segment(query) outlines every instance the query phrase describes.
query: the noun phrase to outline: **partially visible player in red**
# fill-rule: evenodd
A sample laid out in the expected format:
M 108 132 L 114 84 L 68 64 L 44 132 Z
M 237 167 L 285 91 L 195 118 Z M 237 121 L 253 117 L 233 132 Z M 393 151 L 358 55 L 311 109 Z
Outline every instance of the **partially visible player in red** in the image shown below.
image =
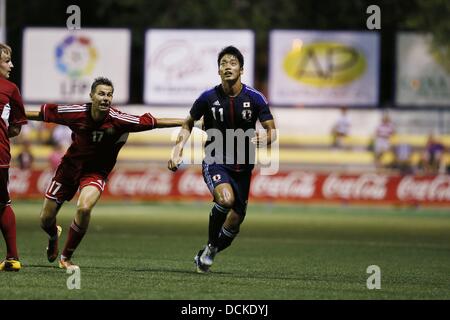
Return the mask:
M 56 223 L 56 216 L 64 201 L 70 201 L 79 188 L 80 190 L 75 218 L 70 227 L 64 249 L 59 260 L 59 266 L 63 268 L 78 267 L 71 262 L 72 255 L 86 233 L 89 224 L 91 212 L 105 187 L 108 176 L 115 165 L 118 154 L 121 148 L 126 142 L 129 132 L 136 132 L 160 128 L 181 126 L 183 119 L 173 119 L 155 118 L 149 112 L 140 116 L 129 115 L 111 107 L 114 89 L 110 79 L 99 77 L 93 82 L 90 93 L 91 103 L 80 105 L 66 105 L 46 104 L 42 105 L 40 111 L 26 111 L 28 119 L 56 123 L 68 126 L 72 131 L 72 143 L 63 158 L 46 192 L 41 217 L 41 227 L 49 236 L 49 241 L 47 249 L 47 257 L 50 262 L 55 261 L 58 255 L 58 238 L 62 230 Z
M 0 263 L 0 271 L 19 271 L 21 267 L 18 254 L 16 242 L 16 226 L 15 215 L 12 209 L 8 190 L 9 168 L 11 159 L 9 138 L 16 136 L 20 133 L 22 125 L 27 123 L 25 115 L 24 107 L 19 90 L 16 85 L 8 80 L 13 65 L 11 59 L 11 47 L 0 43 L 0 111 L 1 115 L 0 126 L 0 228 L 6 243 L 7 248 L 6 259 Z

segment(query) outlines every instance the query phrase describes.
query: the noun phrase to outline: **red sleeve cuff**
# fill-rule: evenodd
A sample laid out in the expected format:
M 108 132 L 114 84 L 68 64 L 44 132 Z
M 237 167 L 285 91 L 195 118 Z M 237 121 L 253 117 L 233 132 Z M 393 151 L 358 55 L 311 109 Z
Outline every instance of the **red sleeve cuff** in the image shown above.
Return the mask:
M 11 125 L 23 125 L 28 123 L 28 122 L 25 118 L 24 120 L 16 121 L 17 122 L 12 122 Z

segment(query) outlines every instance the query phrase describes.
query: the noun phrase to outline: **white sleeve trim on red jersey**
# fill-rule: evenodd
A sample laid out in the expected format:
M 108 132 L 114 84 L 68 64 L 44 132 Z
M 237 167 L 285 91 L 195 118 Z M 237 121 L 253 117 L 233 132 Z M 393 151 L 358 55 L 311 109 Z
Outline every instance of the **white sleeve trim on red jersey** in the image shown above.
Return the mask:
M 154 128 L 155 124 L 155 119 L 150 113 L 146 113 L 151 119 L 152 120 L 152 124 L 151 124 Z
M 81 107 L 85 108 L 87 107 L 86 104 L 81 105 L 75 104 L 73 105 L 59 105 L 58 108 L 74 108 Z
M 111 117 L 127 122 L 138 124 L 140 123 L 140 118 L 136 116 L 131 115 L 122 113 L 119 113 L 111 109 L 110 108 L 110 113 Z
M 86 106 L 74 105 L 64 105 L 62 106 L 58 106 L 57 108 L 57 112 L 60 113 L 78 112 L 83 112 L 87 110 L 87 108 Z

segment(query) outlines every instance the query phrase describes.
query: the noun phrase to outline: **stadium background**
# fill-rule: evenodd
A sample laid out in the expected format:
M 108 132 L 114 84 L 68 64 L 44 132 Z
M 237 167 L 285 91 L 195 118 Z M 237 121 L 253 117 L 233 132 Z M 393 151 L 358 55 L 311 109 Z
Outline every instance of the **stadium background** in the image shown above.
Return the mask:
M 49 159 L 55 150 L 54 127 L 33 123 L 11 144 L 14 159 L 24 150 L 29 150 L 34 158 L 31 168 L 21 169 L 17 160 L 12 164 L 10 189 L 17 211 L 19 246 L 25 267 L 22 274 L 1 277 L 8 286 L 19 288 L 16 295 L 1 298 L 182 299 L 368 299 L 449 298 L 448 280 L 450 221 L 448 210 L 450 199 L 449 156 L 445 152 L 442 164 L 433 172 L 424 171 L 419 165 L 429 134 L 433 132 L 446 147 L 450 147 L 450 72 L 448 68 L 450 24 L 448 20 L 450 5 L 447 0 L 378 2 L 381 12 L 381 30 L 367 30 L 366 22 L 370 15 L 366 10 L 372 1 L 151 1 L 64 1 L 3 1 L 2 29 L 4 39 L 13 49 L 14 68 L 11 78 L 22 90 L 27 108 L 37 109 L 42 102 L 85 102 L 57 97 L 32 98 L 38 83 L 27 78 L 48 82 L 52 72 L 73 82 L 75 77 L 62 76 L 54 55 L 49 56 L 51 72 L 36 73 L 43 52 L 56 52 L 41 42 L 26 42 L 32 31 L 40 31 L 45 37 L 50 29 L 29 28 L 66 28 L 68 5 L 77 4 L 81 10 L 81 30 L 62 30 L 69 36 L 90 29 L 127 29 L 129 40 L 124 61 L 117 41 L 117 50 L 109 50 L 105 72 L 114 69 L 116 89 L 124 91 L 125 98 L 116 105 L 125 112 L 139 114 L 149 111 L 156 116 L 185 117 L 193 100 L 174 103 L 156 103 L 147 91 L 147 31 L 168 29 L 174 31 L 250 31 L 254 41 L 245 57 L 253 86 L 267 95 L 280 133 L 279 146 L 280 172 L 274 176 L 254 175 L 248 217 L 238 241 L 217 259 L 217 271 L 204 283 L 199 284 L 191 263 L 192 256 L 205 239 L 210 198 L 197 166 L 186 168 L 174 175 L 165 169 L 176 131 L 164 130 L 131 135 L 122 151 L 106 192 L 95 209 L 91 228 L 76 257 L 83 267 L 83 289 L 76 293 L 65 288 L 66 275 L 45 265 L 43 249 L 45 237 L 36 224 L 43 191 L 52 172 Z M 362 33 L 362 42 L 375 34 L 379 45 L 375 54 L 372 86 L 375 101 L 338 103 L 330 101 L 309 104 L 301 99 L 290 103 L 272 103 L 271 88 L 273 30 L 309 33 L 319 37 L 321 32 Z M 432 39 L 430 48 L 439 52 L 439 78 L 426 69 L 409 83 L 423 97 L 409 103 L 399 101 L 399 64 L 409 60 L 399 54 L 399 32 L 408 35 L 427 35 Z M 376 167 L 371 147 L 376 127 L 384 113 L 390 114 L 398 133 L 391 138 L 392 149 L 383 156 L 381 169 Z M 339 117 L 341 107 L 347 107 L 351 125 L 350 134 L 339 148 L 332 147 L 331 128 Z M 410 168 L 407 175 L 394 166 L 396 146 L 405 144 L 411 148 Z M 376 264 L 383 270 L 383 290 L 368 290 L 366 267 Z M 75 210 L 73 201 L 60 212 L 62 224 L 67 226 Z M 96 75 L 85 70 L 78 80 L 89 83 Z M 209 86 L 217 84 L 220 78 L 212 71 L 213 80 Z M 219 290 L 211 290 L 209 284 L 220 282 Z M 415 63 L 405 68 L 422 66 L 416 55 Z M 184 68 L 189 61 L 181 60 L 177 65 Z M 438 103 L 434 98 L 437 92 L 441 97 Z M 428 62 L 430 53 L 421 57 Z M 44 285 L 46 292 L 35 289 Z M 233 278 L 233 288 L 226 285 Z

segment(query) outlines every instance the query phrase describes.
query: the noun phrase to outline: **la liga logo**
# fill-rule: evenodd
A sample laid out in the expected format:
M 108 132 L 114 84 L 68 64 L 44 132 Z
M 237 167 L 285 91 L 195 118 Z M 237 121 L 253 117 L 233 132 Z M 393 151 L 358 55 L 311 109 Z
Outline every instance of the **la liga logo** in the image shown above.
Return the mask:
M 84 36 L 76 36 L 70 35 L 65 38 L 56 48 L 55 52 L 57 69 L 62 73 L 67 75 L 71 78 L 79 78 L 83 76 L 87 76 L 91 74 L 95 66 L 97 59 L 97 52 L 90 39 Z

